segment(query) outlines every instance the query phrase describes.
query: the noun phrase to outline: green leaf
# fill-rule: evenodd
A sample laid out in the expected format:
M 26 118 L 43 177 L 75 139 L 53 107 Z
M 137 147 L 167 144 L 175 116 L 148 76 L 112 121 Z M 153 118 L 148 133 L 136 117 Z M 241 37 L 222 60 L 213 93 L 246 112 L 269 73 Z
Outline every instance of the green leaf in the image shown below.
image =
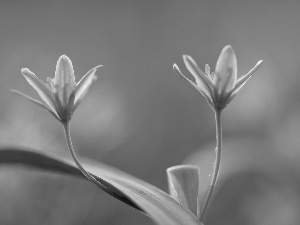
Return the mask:
M 165 192 L 146 182 L 132 176 L 122 171 L 104 164 L 92 160 L 82 159 L 80 160 L 89 173 L 95 177 L 104 186 L 103 190 L 119 200 L 124 202 L 134 208 L 150 216 L 158 225 L 203 225 L 191 212 Z M 64 156 L 56 156 L 35 151 L 29 150 L 22 150 L 15 148 L 7 148 L 3 149 L 0 149 L 0 166 L 12 164 L 17 165 L 23 165 L 42 170 L 70 175 L 82 178 L 88 181 L 81 173 L 79 169 L 75 166 L 73 162 Z
M 200 173 L 198 167 L 194 165 L 181 165 L 177 166 L 174 166 L 167 169 L 167 174 L 170 194 L 174 199 L 178 201 L 183 205 L 187 207 L 191 212 L 199 218 L 200 213 L 199 200 L 198 198 L 199 188 Z

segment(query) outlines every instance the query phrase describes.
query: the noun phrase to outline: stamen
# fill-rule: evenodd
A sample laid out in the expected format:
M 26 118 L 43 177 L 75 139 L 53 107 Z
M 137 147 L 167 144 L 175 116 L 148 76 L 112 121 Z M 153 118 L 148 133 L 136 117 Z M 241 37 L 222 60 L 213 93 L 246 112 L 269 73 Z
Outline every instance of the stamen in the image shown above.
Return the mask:
M 205 67 L 205 74 L 208 76 L 210 76 L 210 68 L 208 64 L 206 64 Z

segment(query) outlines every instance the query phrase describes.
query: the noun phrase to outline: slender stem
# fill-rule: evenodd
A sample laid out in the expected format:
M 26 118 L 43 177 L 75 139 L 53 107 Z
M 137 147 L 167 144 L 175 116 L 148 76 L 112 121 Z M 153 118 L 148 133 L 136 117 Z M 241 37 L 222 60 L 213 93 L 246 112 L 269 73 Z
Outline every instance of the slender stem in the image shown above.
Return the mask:
M 143 209 L 142 209 L 134 203 L 120 190 L 105 180 L 100 177 L 97 178 L 101 181 L 99 181 L 94 178 L 90 173 L 86 171 L 79 161 L 74 150 L 71 139 L 70 130 L 70 122 L 68 121 L 64 123 L 63 123 L 66 140 L 68 147 L 68 148 L 75 163 L 80 170 L 87 179 L 95 184 L 100 188 L 109 194 L 121 201 L 143 212 Z
M 203 222 L 206 210 L 207 210 L 209 203 L 210 200 L 212 196 L 214 189 L 215 188 L 219 172 L 220 165 L 221 159 L 222 139 L 222 135 L 221 118 L 221 110 L 217 110 L 215 111 L 216 129 L 216 150 L 215 148 L 216 153 L 216 157 L 214 167 L 213 175 L 209 189 L 203 205 L 199 220 L 202 222 Z
M 94 183 L 98 186 L 104 186 L 99 182 L 91 175 L 85 170 L 79 161 L 74 150 L 71 139 L 70 130 L 70 122 L 68 121 L 62 124 L 64 125 L 65 136 L 70 153 L 74 161 L 77 166 L 87 179 Z

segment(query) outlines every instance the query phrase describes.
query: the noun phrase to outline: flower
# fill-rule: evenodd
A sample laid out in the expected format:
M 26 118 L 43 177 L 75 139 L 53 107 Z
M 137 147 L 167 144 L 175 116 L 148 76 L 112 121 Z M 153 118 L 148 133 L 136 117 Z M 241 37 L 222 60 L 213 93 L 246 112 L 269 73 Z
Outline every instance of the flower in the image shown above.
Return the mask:
M 201 70 L 191 56 L 187 55 L 183 55 L 183 59 L 185 64 L 187 68 L 194 77 L 196 82 L 191 81 L 183 75 L 176 64 L 173 65 L 173 68 L 176 73 L 187 81 L 195 87 L 205 98 L 210 105 L 214 110 L 220 110 L 224 109 L 227 105 L 236 95 L 241 88 L 262 63 L 262 60 L 258 61 L 257 64 L 246 74 L 237 79 L 237 63 L 236 56 L 231 46 L 227 44 L 223 49 L 219 57 L 216 65 L 215 72 L 210 72 L 209 65 L 205 64 L 205 73 Z
M 95 73 L 98 68 L 102 66 L 102 65 L 97 66 L 90 70 L 82 77 L 80 81 L 76 85 L 73 67 L 71 60 L 66 55 L 62 55 L 58 60 L 56 67 L 55 76 L 54 78 L 47 78 L 46 84 L 27 68 L 20 69 L 22 74 L 28 82 L 38 93 L 44 102 L 44 103 L 30 97 L 23 93 L 16 90 L 12 90 L 12 92 L 20 95 L 25 97 L 34 103 L 49 111 L 55 118 L 64 123 L 70 120 L 75 110 L 87 92 L 89 88 L 92 83 L 96 78 Z

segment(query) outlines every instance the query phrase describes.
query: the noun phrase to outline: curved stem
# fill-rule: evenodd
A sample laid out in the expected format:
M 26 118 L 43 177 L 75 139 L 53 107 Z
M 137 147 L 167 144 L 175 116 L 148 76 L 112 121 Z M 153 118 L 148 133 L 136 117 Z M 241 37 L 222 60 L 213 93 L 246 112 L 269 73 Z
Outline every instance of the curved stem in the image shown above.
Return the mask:
M 214 166 L 214 170 L 213 175 L 209 189 L 203 205 L 199 220 L 202 222 L 203 222 L 206 210 L 207 210 L 209 203 L 210 200 L 212 196 L 214 189 L 216 185 L 217 180 L 220 166 L 221 158 L 222 140 L 222 136 L 221 117 L 221 110 L 217 110 L 215 111 L 216 129 L 216 143 L 217 141 L 216 148 L 216 157 Z
M 70 121 L 67 121 L 63 123 L 66 141 L 71 155 L 75 163 L 82 173 L 88 180 L 92 182 L 100 188 L 117 199 L 131 206 L 136 209 L 141 211 L 144 212 L 143 209 L 142 209 L 138 206 L 130 199 L 120 190 L 119 190 L 114 186 L 105 180 L 100 177 L 96 178 L 100 180 L 100 181 L 96 180 L 88 171 L 86 171 L 79 161 L 74 150 L 71 139 L 70 130 Z
M 79 161 L 74 150 L 71 139 L 70 130 L 70 121 L 66 121 L 68 122 L 63 123 L 64 127 L 65 136 L 70 153 L 75 163 L 80 170 L 85 176 L 86 178 L 95 184 L 100 187 L 103 187 L 103 185 L 94 178 L 90 173 L 85 170 Z

